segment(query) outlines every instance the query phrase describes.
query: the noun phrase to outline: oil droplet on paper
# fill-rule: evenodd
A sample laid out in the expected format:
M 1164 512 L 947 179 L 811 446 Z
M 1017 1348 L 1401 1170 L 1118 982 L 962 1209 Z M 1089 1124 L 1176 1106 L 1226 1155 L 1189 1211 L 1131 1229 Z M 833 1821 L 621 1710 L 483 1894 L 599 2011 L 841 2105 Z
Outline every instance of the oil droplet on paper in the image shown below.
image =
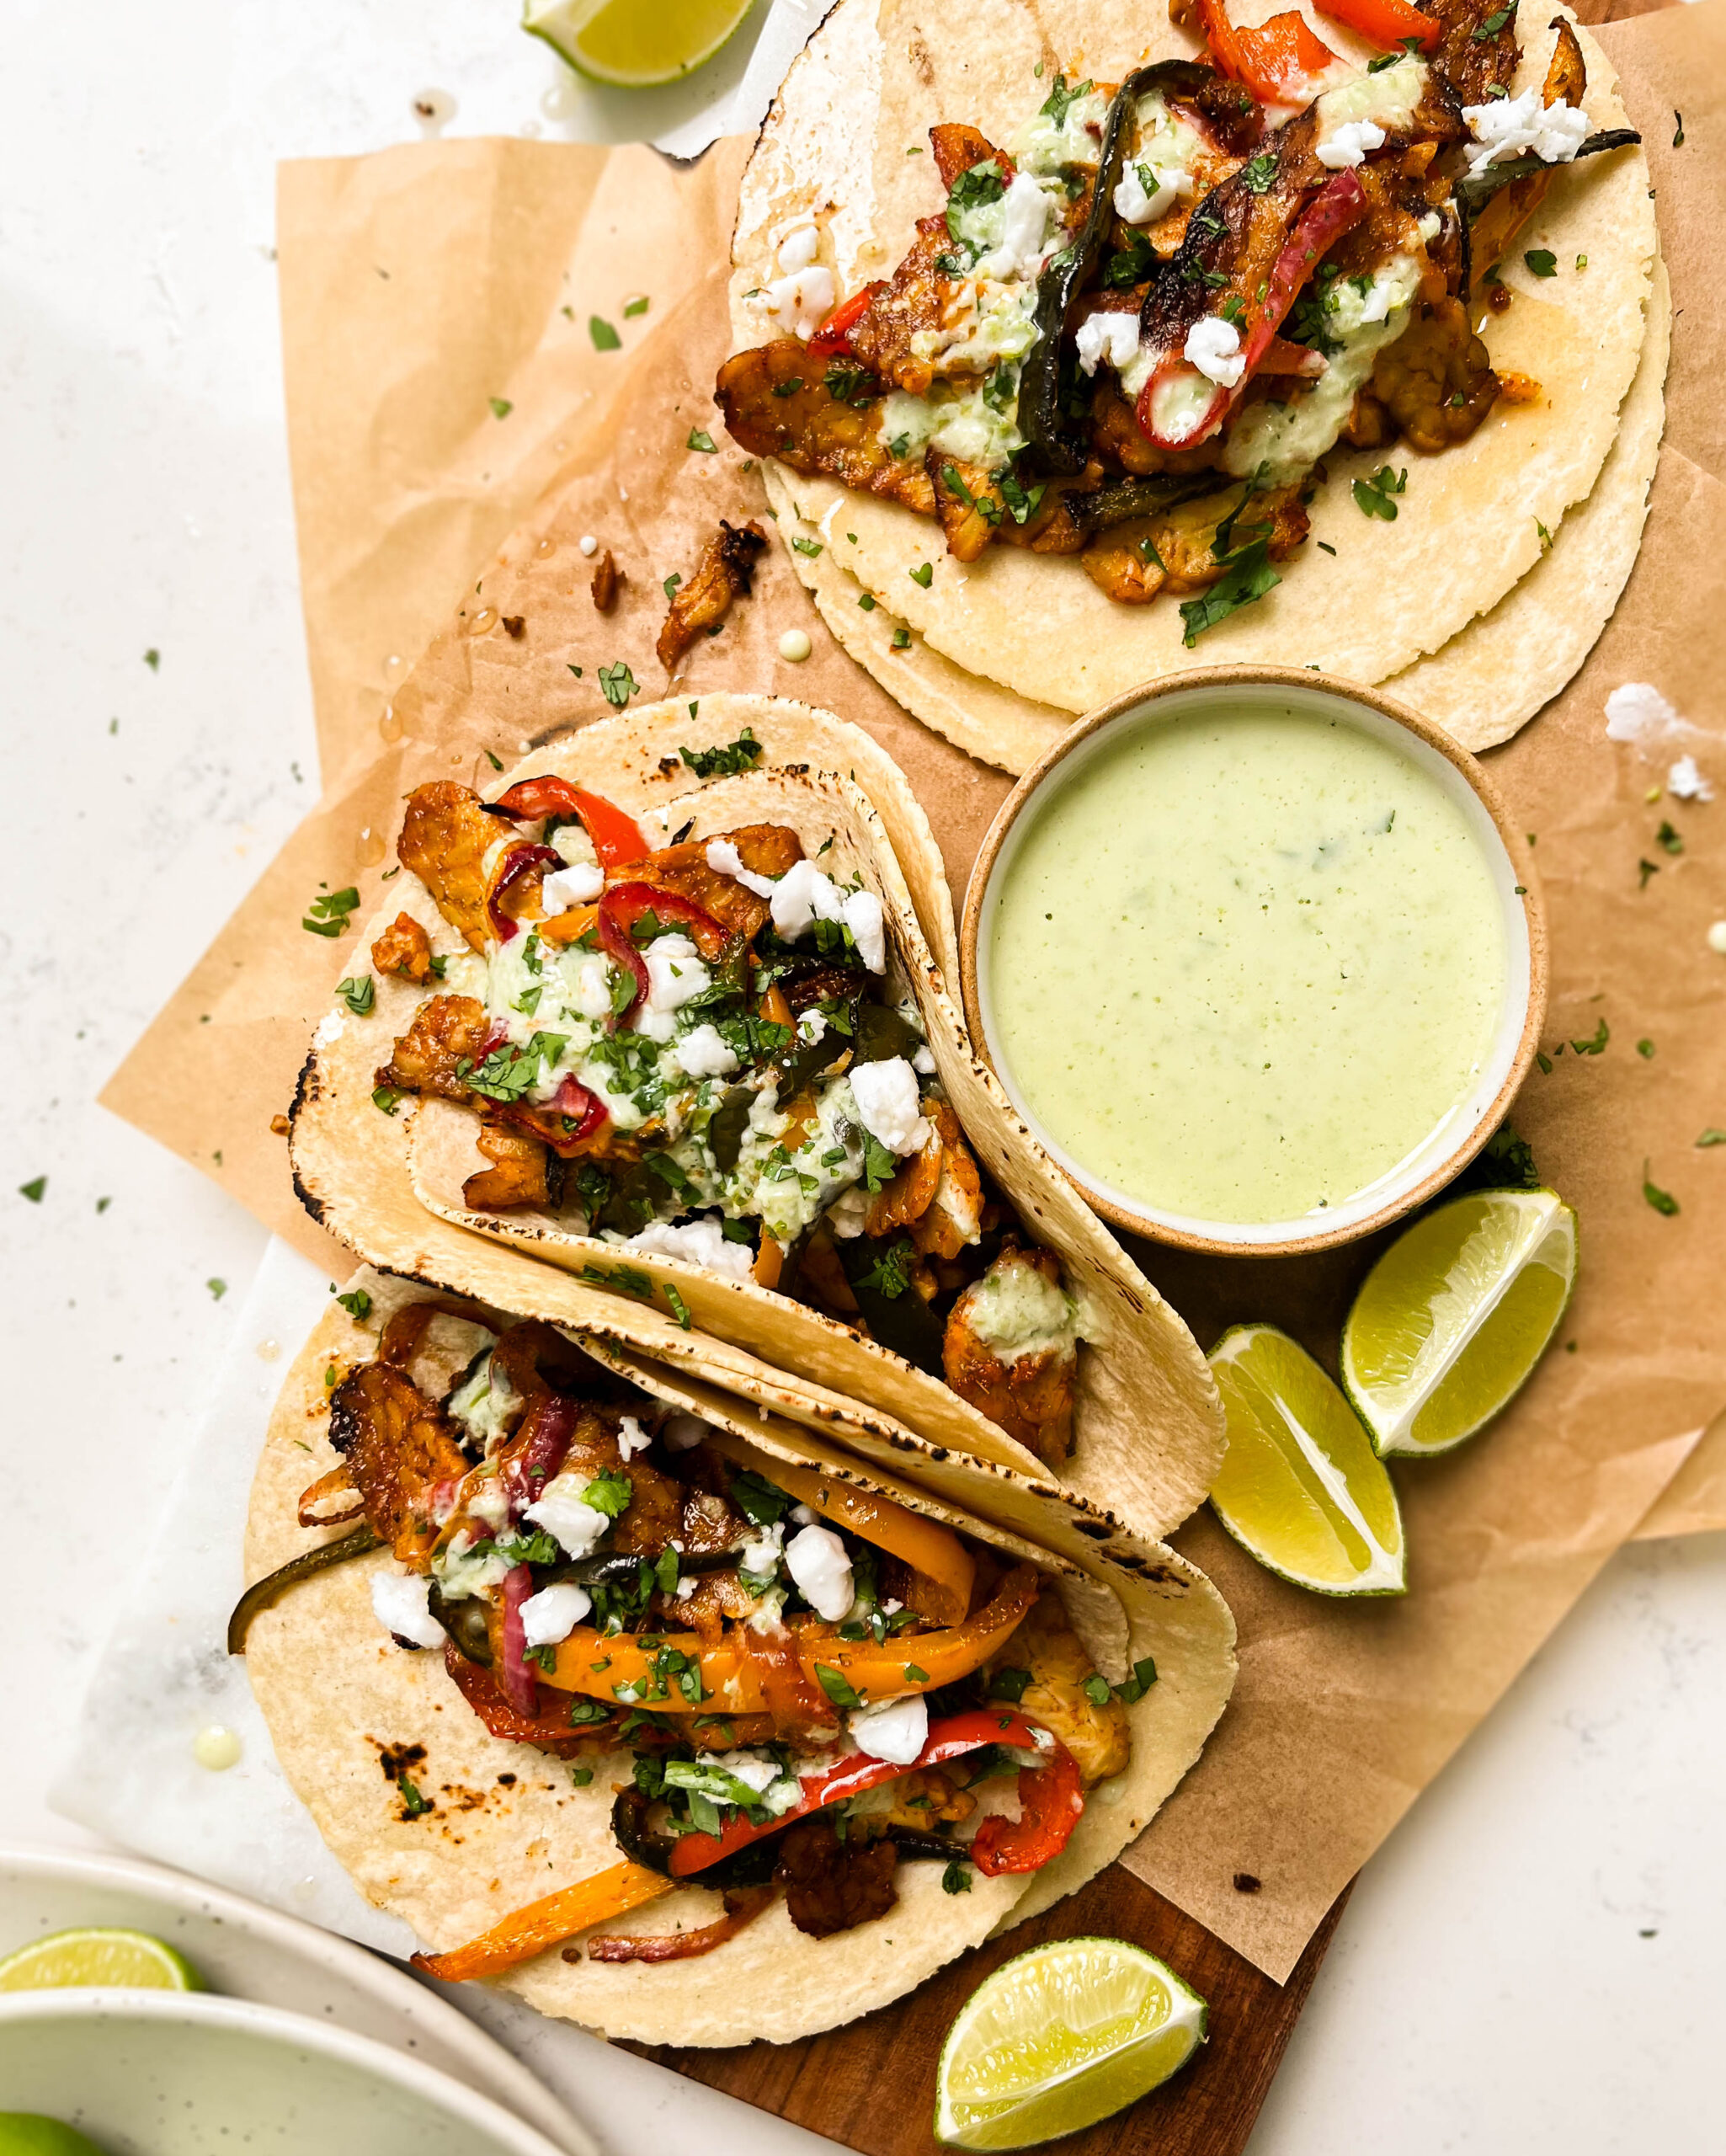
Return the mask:
M 397 715 L 392 703 L 386 703 L 380 717 L 378 728 L 381 738 L 386 743 L 393 743 L 402 739 L 404 730 L 403 722 Z
M 273 1338 L 266 1338 L 258 1343 L 254 1351 L 258 1358 L 266 1363 L 272 1363 L 280 1358 L 281 1352 L 280 1342 Z
M 424 137 L 434 140 L 453 118 L 457 109 L 456 99 L 448 93 L 436 88 L 427 88 L 417 93 L 412 102 L 412 109 Z
M 536 547 L 537 555 L 542 558 L 549 556 L 556 551 L 556 542 L 548 536 L 541 538 Z
M 481 609 L 473 617 L 468 626 L 468 633 L 476 636 L 484 633 L 495 625 L 498 618 L 496 610 L 488 606 Z
M 356 851 L 361 865 L 367 867 L 377 865 L 384 859 L 387 850 L 386 841 L 369 826 L 360 832 Z
M 539 102 L 541 112 L 547 120 L 557 120 L 571 117 L 576 110 L 578 101 L 575 77 L 571 72 L 561 71 L 558 78 L 543 91 Z
M 201 1730 L 194 1740 L 193 1751 L 198 1764 L 210 1771 L 219 1772 L 230 1769 L 239 1762 L 242 1749 L 240 1737 L 224 1725 L 212 1724 Z

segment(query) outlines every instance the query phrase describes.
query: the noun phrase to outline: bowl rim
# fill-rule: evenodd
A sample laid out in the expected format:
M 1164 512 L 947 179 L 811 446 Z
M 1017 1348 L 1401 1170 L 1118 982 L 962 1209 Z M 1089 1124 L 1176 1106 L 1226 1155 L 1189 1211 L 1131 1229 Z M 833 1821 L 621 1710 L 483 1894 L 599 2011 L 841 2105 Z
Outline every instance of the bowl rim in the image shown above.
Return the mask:
M 194 1875 L 116 1852 L 23 1842 L 0 1843 L 0 1884 L 24 1881 L 62 1881 L 136 1894 L 178 1915 L 211 1920 L 308 1969 L 322 1969 L 402 2023 L 404 2047 L 411 2031 L 434 2040 L 446 2063 L 425 2063 L 460 2080 L 516 2113 L 569 2156 L 601 2156 L 595 2137 L 519 2059 L 434 1986 L 407 1972 L 394 1960 L 298 1916 Z M 251 1998 L 243 2002 L 291 2015 L 295 2009 Z M 198 1996 L 235 1998 L 236 1993 L 218 1991 Z M 0 1993 L 0 1999 L 50 1993 Z
M 284 2009 L 213 1993 L 143 1989 L 63 1988 L 0 1994 L 0 2034 L 16 2025 L 66 2020 L 115 2020 L 215 2027 L 256 2036 L 290 2048 L 314 2052 L 439 2105 L 454 2123 L 486 2132 L 508 2156 L 563 2156 L 563 2152 L 525 2120 L 428 2062 L 351 2031 Z
M 1094 1188 L 1058 1160 L 1054 1163 L 1092 1209 L 1111 1225 L 1156 1242 L 1207 1255 L 1271 1258 L 1313 1253 L 1360 1240 L 1411 1213 L 1455 1179 L 1500 1125 L 1533 1064 L 1546 1012 L 1548 988 L 1548 931 L 1537 871 L 1532 860 L 1521 863 L 1523 833 L 1500 792 L 1475 757 L 1436 723 L 1376 687 L 1308 668 L 1236 664 L 1180 670 L 1136 686 L 1082 716 L 1024 772 L 997 812 L 978 850 L 967 881 L 960 931 L 961 996 L 973 1046 L 1004 1087 L 1007 1086 L 985 1029 L 978 984 L 978 953 L 984 906 L 995 863 L 1013 827 L 1061 765 L 1101 730 L 1169 696 L 1250 686 L 1314 691 L 1365 707 L 1418 739 L 1452 766 L 1477 797 L 1497 830 L 1516 880 L 1528 944 L 1528 984 L 1521 1031 L 1509 1069 L 1492 1100 L 1443 1161 L 1359 1220 L 1271 1241 L 1185 1229 L 1127 1205 Z

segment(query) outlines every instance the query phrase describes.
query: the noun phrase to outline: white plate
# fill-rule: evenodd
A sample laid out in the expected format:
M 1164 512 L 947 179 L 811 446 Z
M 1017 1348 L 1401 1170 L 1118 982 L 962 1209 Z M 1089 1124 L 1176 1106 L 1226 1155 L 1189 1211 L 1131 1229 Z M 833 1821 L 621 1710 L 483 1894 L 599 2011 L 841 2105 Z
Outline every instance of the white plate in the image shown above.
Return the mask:
M 565 2156 L 599 2156 L 596 2142 L 525 2068 L 447 2001 L 385 1959 L 326 1932 L 198 1881 L 132 1860 L 88 1853 L 0 1846 L 0 1955 L 50 1932 L 87 1925 L 121 1925 L 147 1931 L 182 1951 L 216 1992 L 293 2014 L 395 2048 L 465 2084 L 528 2121 Z M 91 1996 L 64 1993 L 11 1994 L 13 1999 Z M 9 2081 L 0 2076 L 8 2102 L 16 2102 Z
M 226 2156 L 238 2148 L 268 2148 L 286 2156 L 380 2156 L 412 2150 L 413 2156 L 557 2156 L 557 2145 L 469 2086 L 399 2051 L 305 2016 L 207 1993 L 63 1989 L 0 1996 L 0 2082 L 8 2105 L 55 2117 L 89 2134 L 109 2156 Z

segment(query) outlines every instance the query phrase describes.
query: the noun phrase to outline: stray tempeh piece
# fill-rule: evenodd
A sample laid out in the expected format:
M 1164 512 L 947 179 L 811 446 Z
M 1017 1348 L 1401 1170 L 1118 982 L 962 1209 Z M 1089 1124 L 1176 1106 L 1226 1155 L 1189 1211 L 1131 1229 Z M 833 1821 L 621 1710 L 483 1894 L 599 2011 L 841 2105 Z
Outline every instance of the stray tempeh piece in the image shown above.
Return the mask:
M 621 587 L 625 579 L 624 574 L 618 568 L 612 552 L 608 547 L 601 555 L 594 571 L 590 587 L 594 605 L 602 615 L 610 613 L 614 606 Z
M 655 648 L 661 664 L 671 673 L 701 632 L 716 628 L 723 620 L 735 597 L 749 595 L 755 559 L 767 545 L 767 535 L 754 520 L 738 529 L 722 519 L 718 534 L 708 542 L 693 576 L 675 591 Z

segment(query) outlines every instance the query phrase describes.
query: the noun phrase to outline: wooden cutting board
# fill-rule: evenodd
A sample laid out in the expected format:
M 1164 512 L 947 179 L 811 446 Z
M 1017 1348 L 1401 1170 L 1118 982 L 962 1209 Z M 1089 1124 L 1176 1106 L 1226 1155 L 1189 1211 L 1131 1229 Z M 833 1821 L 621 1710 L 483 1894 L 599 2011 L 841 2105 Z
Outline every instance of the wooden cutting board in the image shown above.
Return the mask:
M 976 1985 L 1004 1962 L 1043 1940 L 1102 1933 L 1147 1946 L 1181 1975 L 1209 2004 L 1208 2041 L 1185 2069 L 1139 2105 L 1059 2145 L 1065 2156 L 1121 2156 L 1129 2150 L 1154 2149 L 1159 2156 L 1239 2156 L 1245 2144 L 1348 1897 L 1340 1896 L 1287 1983 L 1280 1987 L 1201 1925 L 1116 1865 L 1067 1900 L 1000 1940 L 966 1954 L 908 1997 L 844 2027 L 786 2046 L 760 2044 L 722 2050 L 658 2047 L 642 2055 L 871 2156 L 936 2156 L 931 2129 L 937 2060 L 948 2026 Z

